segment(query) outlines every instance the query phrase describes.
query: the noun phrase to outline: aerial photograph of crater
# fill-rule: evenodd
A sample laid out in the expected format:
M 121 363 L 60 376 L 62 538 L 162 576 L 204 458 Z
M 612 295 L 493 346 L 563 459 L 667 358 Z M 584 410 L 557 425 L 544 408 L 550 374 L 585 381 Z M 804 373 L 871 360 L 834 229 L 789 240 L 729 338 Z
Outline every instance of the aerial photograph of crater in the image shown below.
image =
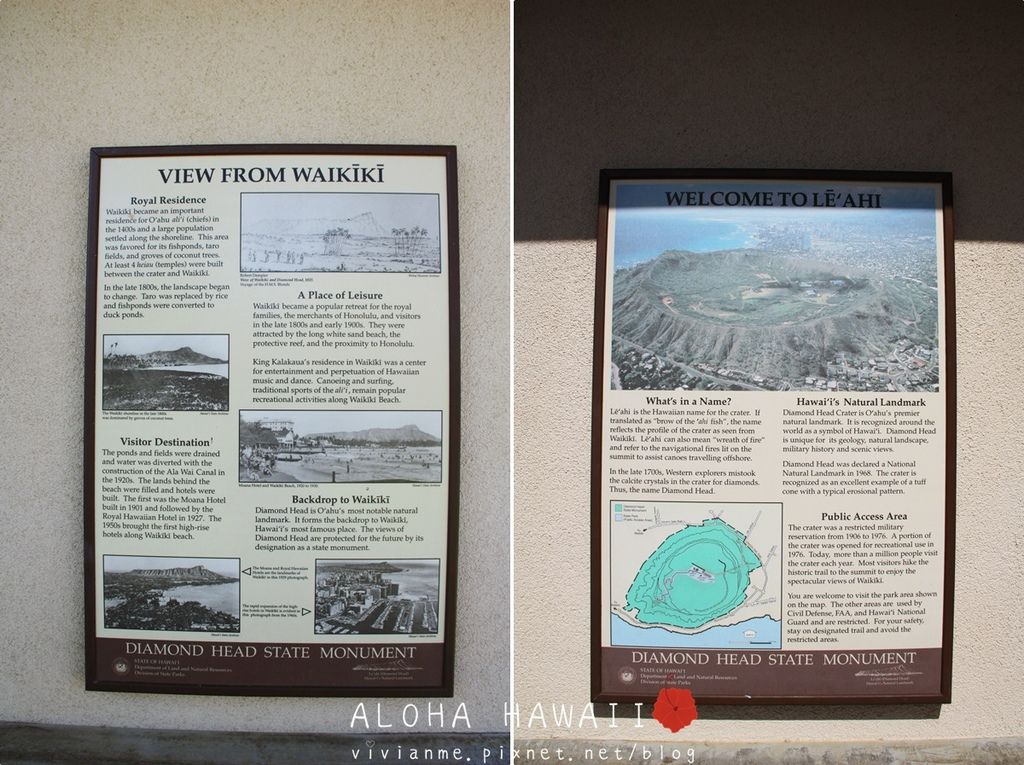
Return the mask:
M 869 200 L 868 206 L 848 208 L 679 206 L 663 186 L 620 187 L 615 219 L 610 388 L 626 390 L 701 390 L 938 391 L 939 376 L 937 219 L 931 189 L 855 188 L 836 199 Z M 812 199 L 809 187 L 801 198 Z

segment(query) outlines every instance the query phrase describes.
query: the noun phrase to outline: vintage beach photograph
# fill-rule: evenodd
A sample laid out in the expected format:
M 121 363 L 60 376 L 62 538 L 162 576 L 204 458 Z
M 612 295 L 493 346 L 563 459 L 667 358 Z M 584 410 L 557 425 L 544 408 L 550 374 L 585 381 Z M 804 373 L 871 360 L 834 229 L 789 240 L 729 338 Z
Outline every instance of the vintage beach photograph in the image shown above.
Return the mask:
M 185 335 L 103 335 L 102 380 L 103 409 L 110 411 L 227 411 L 229 403 L 229 336 L 225 334 L 189 334 Z
M 316 564 L 315 589 L 315 633 L 320 634 L 436 634 L 438 630 L 438 603 L 440 561 L 436 559 L 365 560 L 345 559 L 317 559 Z
M 255 192 L 241 194 L 241 271 L 246 272 L 278 272 L 439 273 L 441 269 L 440 218 L 439 195 L 431 193 L 372 193 Z
M 240 563 L 238 558 L 198 558 L 184 557 L 103 555 L 104 627 L 113 629 L 238 633 L 240 626 Z
M 241 410 L 239 417 L 239 482 L 244 483 L 279 482 L 320 483 L 440 483 L 442 474 L 442 412 L 436 411 Z

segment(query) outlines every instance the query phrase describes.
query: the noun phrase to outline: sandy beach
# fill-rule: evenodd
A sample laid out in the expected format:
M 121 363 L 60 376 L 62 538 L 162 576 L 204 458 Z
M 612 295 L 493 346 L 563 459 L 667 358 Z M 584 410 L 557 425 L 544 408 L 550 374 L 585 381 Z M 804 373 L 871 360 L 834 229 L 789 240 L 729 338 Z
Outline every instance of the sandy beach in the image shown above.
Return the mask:
M 429 447 L 385 448 L 381 447 L 339 447 L 312 454 L 295 454 L 279 453 L 268 474 L 264 469 L 256 470 L 240 464 L 239 480 L 244 483 L 261 482 L 343 483 L 397 482 L 438 483 L 441 479 L 441 447 Z

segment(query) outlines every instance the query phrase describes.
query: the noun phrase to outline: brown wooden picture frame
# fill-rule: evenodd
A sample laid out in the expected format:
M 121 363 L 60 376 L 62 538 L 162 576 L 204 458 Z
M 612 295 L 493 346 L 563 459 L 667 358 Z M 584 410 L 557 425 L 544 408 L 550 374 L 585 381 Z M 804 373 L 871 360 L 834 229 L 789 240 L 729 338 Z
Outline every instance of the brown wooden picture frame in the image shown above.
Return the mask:
M 460 441 L 460 302 L 457 155 L 455 146 L 344 144 L 246 144 L 95 148 L 91 150 L 87 250 L 84 412 L 84 510 L 85 682 L 87 690 L 173 693 L 272 696 L 450 697 L 454 692 L 457 601 Z M 102 349 L 100 334 L 100 245 L 103 234 L 100 204 L 105 161 L 135 158 L 181 158 L 252 157 L 273 156 L 330 158 L 344 161 L 346 157 L 426 157 L 442 159 L 446 203 L 439 206 L 438 238 L 447 232 L 437 249 L 448 256 L 440 259 L 436 279 L 447 286 L 447 326 L 437 332 L 447 340 L 448 390 L 440 394 L 448 404 L 442 437 L 446 446 L 447 496 L 441 502 L 448 508 L 445 531 L 446 575 L 442 588 L 444 628 L 443 642 L 419 642 L 415 645 L 427 649 L 410 661 L 416 682 L 370 682 L 363 677 L 349 684 L 344 678 L 354 676 L 349 668 L 334 675 L 329 658 L 298 670 L 287 662 L 252 660 L 247 667 L 243 660 L 221 662 L 240 679 L 219 683 L 214 672 L 188 674 L 185 680 L 135 679 L 122 661 L 126 639 L 98 638 L 96 558 L 101 551 L 97 543 L 97 488 L 100 477 L 97 450 L 97 391 L 102 384 L 96 371 Z M 163 640 L 146 631 L 138 642 L 188 644 L 187 638 Z M 295 640 L 279 644 L 298 649 L 321 646 L 321 642 Z M 228 639 L 231 645 L 260 645 L 240 634 Z M 238 404 L 230 401 L 232 416 L 223 421 L 238 422 Z M 224 557 L 238 559 L 238 553 L 226 551 Z
M 947 703 L 951 702 L 955 539 L 956 434 L 956 390 L 954 248 L 951 174 L 942 172 L 898 172 L 754 169 L 607 169 L 600 172 L 595 301 L 591 462 L 591 698 L 594 702 L 619 703 L 652 702 L 659 691 L 648 686 L 644 691 L 626 690 L 622 682 L 611 688 L 614 671 L 626 672 L 632 683 L 636 667 L 613 668 L 630 662 L 614 658 L 610 651 L 617 650 L 603 640 L 604 621 L 609 620 L 610 576 L 602 557 L 609 541 L 612 509 L 604 506 L 606 479 L 603 469 L 606 430 L 606 390 L 610 384 L 606 353 L 611 331 L 605 320 L 610 314 L 609 258 L 613 249 L 608 237 L 614 201 L 613 186 L 620 182 L 663 182 L 692 188 L 741 182 L 766 183 L 923 185 L 938 191 L 934 211 L 942 217 L 936 228 L 941 233 L 942 247 L 936 267 L 944 282 L 935 332 L 944 331 L 944 343 L 939 350 L 944 370 L 943 382 L 945 427 L 942 507 L 934 510 L 943 513 L 940 533 L 944 535 L 941 605 L 941 645 L 928 660 L 929 688 L 923 692 L 908 691 L 905 686 L 889 686 L 890 691 L 872 691 L 862 684 L 838 682 L 822 674 L 820 681 L 776 671 L 748 684 L 742 676 L 729 689 L 698 681 L 668 682 L 664 686 L 691 687 L 697 702 L 716 704 L 837 704 Z M 650 651 L 725 654 L 729 649 L 651 646 Z M 802 653 L 819 650 L 820 646 L 787 651 L 780 627 L 779 653 Z M 658 497 L 667 501 L 700 499 L 682 492 Z M 764 502 L 783 503 L 783 496 L 765 495 Z M 693 198 L 688 204 L 714 204 L 707 198 Z M 716 203 L 724 205 L 742 200 L 719 197 Z M 641 494 L 636 495 L 638 502 L 656 501 Z M 786 551 L 781 545 L 784 566 Z

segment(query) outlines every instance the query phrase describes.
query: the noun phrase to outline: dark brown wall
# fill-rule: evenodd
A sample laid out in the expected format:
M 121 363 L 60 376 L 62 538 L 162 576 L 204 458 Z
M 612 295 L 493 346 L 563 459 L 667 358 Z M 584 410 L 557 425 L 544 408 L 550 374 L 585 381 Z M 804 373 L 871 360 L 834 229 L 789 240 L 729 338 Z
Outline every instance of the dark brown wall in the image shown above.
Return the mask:
M 908 0 L 827 1 L 823 0 L 742 0 L 626 2 L 622 0 L 517 0 L 515 7 L 515 235 L 517 240 L 587 239 L 595 236 L 598 169 L 605 167 L 758 167 L 953 171 L 958 239 L 1024 240 L 1024 4 L 1019 0 L 942 1 Z

